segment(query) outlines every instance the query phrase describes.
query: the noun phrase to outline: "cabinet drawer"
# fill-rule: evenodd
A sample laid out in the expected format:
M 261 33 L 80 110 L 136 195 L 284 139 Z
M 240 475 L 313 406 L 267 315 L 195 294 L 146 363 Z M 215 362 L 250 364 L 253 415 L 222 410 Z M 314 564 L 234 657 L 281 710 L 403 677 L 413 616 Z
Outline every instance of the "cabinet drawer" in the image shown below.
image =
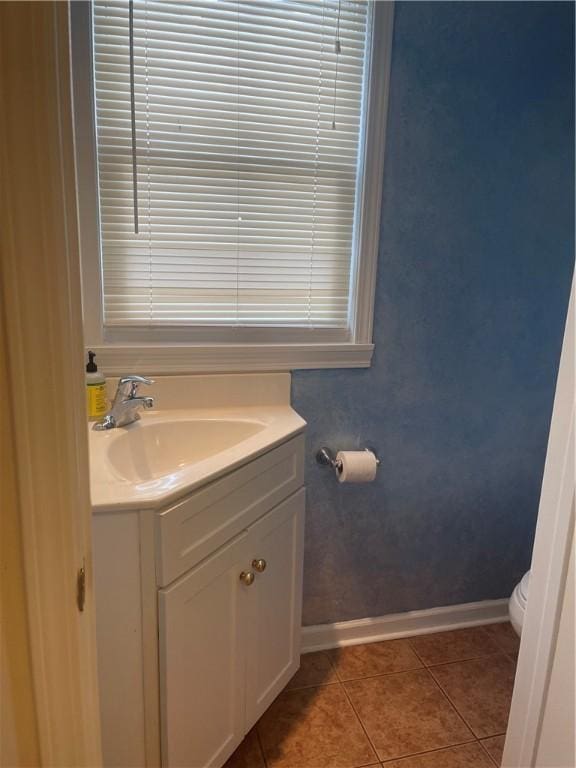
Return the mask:
M 303 459 L 304 435 L 299 435 L 284 444 L 199 490 L 183 501 L 157 515 L 157 578 L 160 586 L 166 585 L 191 568 L 303 485 Z

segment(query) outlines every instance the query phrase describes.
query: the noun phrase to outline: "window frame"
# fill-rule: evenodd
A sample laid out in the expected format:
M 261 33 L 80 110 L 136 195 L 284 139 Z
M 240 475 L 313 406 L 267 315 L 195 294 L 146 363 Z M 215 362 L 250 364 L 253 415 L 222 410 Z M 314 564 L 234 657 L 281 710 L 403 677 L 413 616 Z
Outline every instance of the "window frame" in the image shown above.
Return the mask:
M 359 165 L 359 184 L 356 219 L 356 246 L 352 262 L 348 329 L 310 329 L 267 327 L 213 327 L 131 328 L 105 327 L 103 315 L 102 271 L 99 242 L 99 215 L 92 55 L 91 2 L 70 3 L 70 12 L 77 190 L 79 218 L 85 346 L 96 352 L 101 369 L 108 374 L 120 374 L 131 368 L 158 374 L 224 371 L 283 370 L 318 368 L 370 367 L 374 346 L 372 336 L 380 223 L 393 22 L 393 2 L 374 2 L 367 61 L 364 126 Z

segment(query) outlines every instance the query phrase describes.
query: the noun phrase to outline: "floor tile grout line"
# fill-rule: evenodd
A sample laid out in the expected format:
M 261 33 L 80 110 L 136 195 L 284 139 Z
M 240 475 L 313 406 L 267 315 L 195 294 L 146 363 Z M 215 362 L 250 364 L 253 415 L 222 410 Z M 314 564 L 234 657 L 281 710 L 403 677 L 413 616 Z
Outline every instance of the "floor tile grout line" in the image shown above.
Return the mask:
M 393 642 L 397 640 L 405 640 L 421 665 L 418 667 L 408 667 L 404 669 L 390 672 L 383 672 L 345 679 L 340 674 L 337 667 L 332 661 L 329 650 L 339 650 L 337 649 L 327 649 L 317 652 L 324 654 L 327 658 L 339 682 L 352 682 L 356 680 L 368 679 L 381 676 L 395 674 L 416 669 L 434 667 L 460 662 L 478 660 L 504 654 L 510 658 L 510 653 L 503 649 L 502 645 L 492 638 L 486 627 L 493 625 L 489 624 L 468 628 L 464 627 L 462 630 L 471 629 L 480 630 L 483 635 L 489 640 L 494 643 L 496 650 L 476 655 L 463 657 L 437 662 L 426 662 L 411 641 L 424 636 L 419 635 L 415 635 L 402 638 L 396 638 L 389 640 L 377 641 L 377 643 L 363 643 L 356 647 L 375 645 L 373 644 Z M 332 683 L 319 683 L 315 685 L 327 685 Z M 462 631 L 457 629 L 449 631 L 457 632 Z M 315 687 L 313 685 L 301 687 Z M 439 634 L 445 634 L 441 632 Z
M 410 648 L 424 667 L 426 666 L 425 662 L 424 661 L 414 646 L 411 641 L 412 639 L 411 637 L 407 637 L 406 639 Z M 413 636 L 416 637 L 418 636 Z
M 344 694 L 350 705 L 371 747 L 377 760 L 380 762 L 381 760 L 379 753 L 368 732 L 362 719 L 356 709 L 349 695 L 345 685 L 342 681 L 341 686 L 343 690 Z
M 460 712 L 456 705 L 448 694 L 436 678 L 435 678 L 430 669 L 427 669 L 428 672 L 444 696 L 455 710 L 459 716 L 474 736 L 475 740 L 480 738 L 478 736 L 470 724 L 464 716 Z
M 336 680 L 327 682 L 322 682 L 305 685 L 289 687 L 285 687 L 282 691 L 289 691 L 302 690 L 317 687 L 337 684 L 342 682 L 339 677 L 333 663 L 327 650 L 323 650 L 312 652 L 325 656 L 328 662 L 330 669 L 336 676 Z M 301 653 L 300 656 L 306 655 Z
M 380 760 L 378 753 L 367 732 L 365 727 L 348 694 L 343 683 L 339 680 L 335 683 L 333 683 L 324 685 L 308 686 L 308 688 L 315 688 L 326 687 L 326 685 L 336 685 L 340 687 L 354 714 L 363 731 L 374 754 L 374 756 L 377 762 L 366 762 L 350 767 L 353 768 L 371 768 L 375 765 L 377 767 Z M 270 768 L 264 749 L 262 747 L 262 752 L 266 766 L 266 768 Z M 290 689 L 289 693 L 295 690 L 303 690 L 301 689 Z M 257 728 L 257 733 L 259 738 L 259 733 Z
M 496 761 L 492 755 L 487 749 L 484 744 L 483 744 L 481 739 L 478 739 L 478 743 L 479 743 L 481 747 L 488 756 L 491 761 L 493 762 L 496 767 L 496 768 L 500 768 L 500 766 Z M 493 737 L 484 737 L 487 738 L 495 738 Z
M 261 717 L 260 717 L 256 723 L 254 728 L 263 763 L 264 763 L 265 768 L 269 768 L 268 762 L 265 751 L 263 746 L 258 727 Z
M 311 688 L 326 687 L 340 684 L 342 681 L 338 679 L 333 681 L 327 682 L 321 682 L 313 683 L 305 685 L 289 687 L 285 688 L 282 692 L 290 692 L 294 691 L 307 690 Z
M 500 642 L 495 638 L 494 637 L 494 641 L 501 650 L 501 652 L 510 655 L 512 655 L 513 652 L 508 649 L 509 648 L 504 647 L 504 644 Z M 518 651 L 513 651 L 516 652 Z
M 408 759 L 415 757 L 419 757 L 459 747 L 475 743 L 478 740 L 474 737 L 465 741 L 459 742 L 430 750 L 427 750 L 385 759 L 380 761 L 383 766 L 391 763 L 397 761 Z
M 431 672 L 429 668 L 425 668 L 428 674 L 438 688 L 441 693 L 445 698 L 461 720 L 468 729 L 472 735 L 475 740 L 479 738 L 474 730 L 470 724 L 467 720 L 462 714 L 456 705 L 448 695 L 444 689 L 441 685 L 436 679 Z
M 431 664 L 426 665 L 427 669 L 435 668 L 452 664 L 463 663 L 471 661 L 476 661 L 489 659 L 495 657 L 501 656 L 505 656 L 509 659 L 508 654 L 500 650 L 483 656 L 478 656 L 458 659 L 450 660 L 452 661 L 439 662 Z
M 378 761 L 380 762 L 380 756 L 378 751 L 368 732 L 368 731 L 364 723 L 352 701 L 346 689 L 346 685 L 342 682 L 341 684 L 345 695 L 350 704 L 351 707 L 359 722 Z
M 409 667 L 401 670 L 397 670 L 390 672 L 384 672 L 368 675 L 361 677 L 348 678 L 346 679 L 341 678 L 337 670 L 335 670 L 339 683 L 350 683 L 382 677 L 388 677 L 409 672 L 425 669 L 424 665 L 417 667 Z
M 343 679 L 340 674 L 337 667 L 333 662 L 328 651 L 323 651 L 327 655 L 333 670 L 339 682 L 342 683 L 354 682 L 360 680 L 371 679 L 376 677 L 380 677 L 404 673 L 402 672 L 412 671 L 423 668 L 423 664 L 416 653 L 417 660 L 419 660 L 422 666 L 405 668 L 405 669 L 388 672 L 383 672 L 367 675 L 366 676 Z M 350 647 L 359 647 L 378 644 L 376 643 L 364 643 L 357 646 L 347 646 Z M 377 641 L 385 643 L 390 641 Z M 409 638 L 398 638 L 401 640 Z M 339 649 L 331 649 L 335 651 Z
M 504 653 L 511 655 L 511 652 L 506 648 L 505 648 L 503 643 L 495 636 L 491 638 L 493 639 L 493 641 L 497 644 L 499 648 L 501 648 Z M 488 626 L 496 626 L 493 624 L 491 625 L 485 625 Z M 491 634 L 486 630 L 489 635 Z M 507 622 L 502 623 L 503 624 Z M 510 624 L 510 622 L 507 623 Z
M 495 736 L 501 734 L 493 734 L 481 736 L 478 736 L 473 728 L 468 721 L 460 711 L 440 682 L 436 679 L 432 673 L 431 669 L 427 668 L 427 670 L 438 686 L 446 698 L 454 708 L 467 726 L 478 740 L 485 738 L 492 738 Z M 439 666 L 446 666 L 444 665 L 436 665 Z
M 441 695 L 445 697 L 457 716 L 469 730 L 471 738 L 464 741 L 442 747 L 435 750 L 428 750 L 424 752 L 419 752 L 389 759 L 391 760 L 382 761 L 376 748 L 370 737 L 361 717 L 357 711 L 347 691 L 344 683 L 342 683 L 346 697 L 347 697 L 356 715 L 380 762 L 388 762 L 427 753 L 431 751 L 439 751 L 439 750 L 470 743 L 478 739 L 476 735 L 465 719 L 462 716 L 451 700 L 447 697 L 443 690 L 433 676 L 428 671 L 426 667 L 410 670 L 406 670 L 406 672 L 417 671 L 423 671 L 427 672 L 430 679 L 438 689 Z M 349 683 L 358 681 L 346 681 Z M 403 674 L 401 673 L 391 673 L 394 674 Z M 374 679 L 372 678 L 362 678 L 365 679 Z M 384 675 L 374 677 L 383 677 Z
M 463 661 L 473 660 L 479 658 L 486 658 L 502 652 L 507 653 L 502 648 L 501 644 L 494 638 L 493 639 L 487 629 L 488 626 L 492 626 L 492 624 L 480 625 L 472 627 L 464 627 L 460 629 L 450 630 L 446 632 L 431 633 L 432 635 L 436 634 L 440 635 L 452 632 L 456 633 L 468 629 L 479 630 L 481 634 L 495 645 L 498 650 L 475 656 L 468 657 L 449 660 L 447 661 L 430 663 L 425 660 L 418 651 L 413 642 L 423 637 L 428 637 L 431 635 L 413 635 L 405 638 L 413 651 L 425 667 L 436 666 Z
M 342 686 L 344 682 L 341 678 L 336 665 L 332 660 L 329 650 L 322 651 L 327 657 L 330 664 L 330 667 L 336 677 L 337 682 Z M 336 648 L 332 650 L 337 650 Z
M 438 662 L 425 662 L 420 655 L 415 651 L 425 668 L 435 667 L 450 664 L 489 658 L 493 656 L 503 655 L 502 651 L 499 649 L 490 653 L 472 656 L 467 656 Z

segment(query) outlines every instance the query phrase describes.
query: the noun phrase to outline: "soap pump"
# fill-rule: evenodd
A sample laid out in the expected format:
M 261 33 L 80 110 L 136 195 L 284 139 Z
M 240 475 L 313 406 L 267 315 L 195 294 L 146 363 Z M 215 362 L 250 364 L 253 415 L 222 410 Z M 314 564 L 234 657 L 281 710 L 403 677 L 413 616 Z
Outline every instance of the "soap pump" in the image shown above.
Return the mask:
M 106 384 L 105 377 L 100 373 L 94 360 L 96 355 L 93 351 L 89 351 L 88 354 L 89 361 L 86 366 L 86 383 L 87 405 L 88 419 L 91 421 L 104 417 L 107 412 L 108 408 L 106 393 Z

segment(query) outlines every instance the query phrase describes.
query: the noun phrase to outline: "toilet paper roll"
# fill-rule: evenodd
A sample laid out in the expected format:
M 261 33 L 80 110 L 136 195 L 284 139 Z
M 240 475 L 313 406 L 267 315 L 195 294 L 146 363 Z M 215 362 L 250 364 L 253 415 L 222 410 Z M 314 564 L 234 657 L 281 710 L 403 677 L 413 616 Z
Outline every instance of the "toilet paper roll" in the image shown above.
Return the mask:
M 363 451 L 341 451 L 337 453 L 336 460 L 339 466 L 336 471 L 339 482 L 350 482 L 354 483 L 371 482 L 376 478 L 377 460 L 375 454 L 368 450 Z

